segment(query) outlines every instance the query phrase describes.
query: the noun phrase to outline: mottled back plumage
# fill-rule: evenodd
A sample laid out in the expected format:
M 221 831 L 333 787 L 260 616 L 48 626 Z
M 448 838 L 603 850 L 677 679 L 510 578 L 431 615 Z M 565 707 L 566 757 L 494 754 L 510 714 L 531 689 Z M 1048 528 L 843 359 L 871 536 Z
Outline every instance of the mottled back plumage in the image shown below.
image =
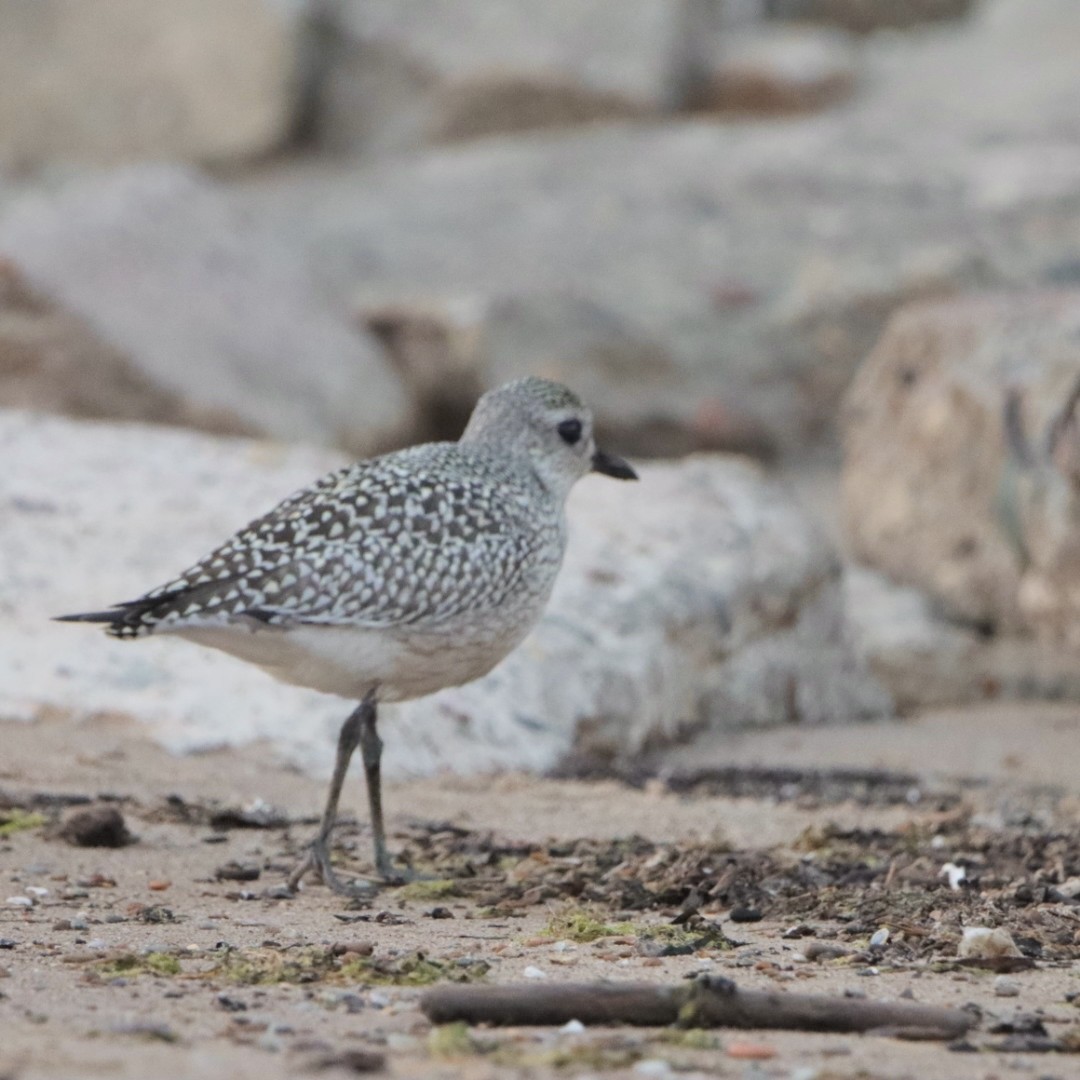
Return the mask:
M 558 511 L 532 472 L 516 469 L 486 448 L 444 443 L 424 445 L 344 467 L 287 499 L 175 579 L 119 609 L 108 631 L 118 637 L 133 637 L 160 630 L 251 621 L 282 627 L 300 624 L 355 625 L 369 628 L 439 624 L 470 611 L 495 609 L 556 551 L 561 552 Z

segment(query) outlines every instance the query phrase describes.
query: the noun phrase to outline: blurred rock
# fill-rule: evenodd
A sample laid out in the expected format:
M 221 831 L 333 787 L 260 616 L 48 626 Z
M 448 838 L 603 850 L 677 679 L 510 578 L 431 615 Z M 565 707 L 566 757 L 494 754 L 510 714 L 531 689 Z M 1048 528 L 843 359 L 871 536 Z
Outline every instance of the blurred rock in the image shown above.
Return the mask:
M 360 314 L 362 322 L 382 339 L 414 392 L 419 394 L 431 428 L 441 436 L 456 438 L 482 389 L 531 373 L 572 384 L 594 411 L 600 437 L 628 453 L 674 456 L 701 448 L 739 451 L 770 458 L 776 446 L 763 426 L 716 397 L 678 397 L 671 392 L 670 380 L 680 377 L 670 354 L 628 316 L 566 292 L 540 292 L 455 303 L 374 307 Z
M 585 134 L 494 140 L 381 167 L 335 169 L 319 165 L 246 183 L 234 192 L 239 205 L 275 224 L 298 250 L 307 250 L 327 289 L 386 326 L 385 311 L 418 312 L 425 322 L 425 351 L 436 337 L 464 349 L 464 367 L 483 388 L 519 364 L 542 365 L 573 383 L 608 387 L 598 403 L 617 446 L 669 453 L 732 443 L 711 423 L 721 407 L 734 419 L 739 449 L 750 443 L 795 450 L 830 432 L 839 394 L 894 305 L 924 289 L 950 291 L 983 274 L 958 189 L 926 181 L 923 168 L 897 162 L 896 170 L 853 156 L 842 132 L 820 126 L 726 127 L 697 122 L 654 129 L 599 128 Z M 820 316 L 799 298 L 807 283 L 822 276 L 843 284 L 830 297 L 830 311 L 846 322 L 838 336 L 819 331 Z M 448 366 L 440 387 L 450 399 L 459 395 L 457 359 Z M 925 282 L 918 255 L 928 246 L 942 253 Z M 649 428 L 662 436 L 655 447 L 646 444 Z M 440 379 L 426 381 L 438 397 Z M 880 262 L 872 279 L 863 271 Z
M 907 713 L 927 708 L 995 700 L 1080 700 L 1080 678 L 1074 649 L 1020 636 L 987 637 L 971 628 L 947 620 L 923 591 L 895 583 L 877 572 L 855 565 L 845 568 L 844 591 L 847 632 L 854 651 L 893 696 L 898 710 Z
M 234 190 L 238 203 L 265 215 L 298 250 L 308 250 L 328 291 L 425 352 L 427 408 L 444 417 L 461 416 L 459 373 L 471 395 L 500 373 L 493 342 L 511 342 L 533 363 L 556 363 L 569 380 L 612 387 L 608 416 L 625 407 L 626 419 L 604 423 L 627 446 L 665 453 L 714 445 L 772 446 L 789 455 L 833 438 L 839 397 L 894 310 L 913 299 L 932 299 L 972 290 L 1080 279 L 1080 175 L 1075 102 L 1080 99 L 1080 5 L 1053 0 L 989 0 L 969 22 L 916 37 L 889 35 L 864 45 L 866 72 L 857 98 L 841 109 L 763 125 L 687 121 L 656 126 L 604 125 L 577 132 L 488 140 L 367 166 L 314 162 L 243 182 Z M 649 367 L 647 403 L 636 404 L 622 374 Z M 442 380 L 433 376 L 445 347 L 456 352 Z M 399 316 L 419 315 L 407 335 Z
M 819 27 L 766 24 L 750 32 L 718 36 L 714 55 L 707 69 L 700 72 L 690 103 L 694 108 L 725 113 L 758 114 L 809 112 L 836 104 L 849 98 L 855 90 L 858 72 L 854 51 L 850 39 L 843 33 Z
M 1011 630 L 1027 625 L 1049 639 L 1080 641 L 1080 467 L 1080 448 L 1074 415 L 1080 378 L 1080 292 L 1025 295 L 986 295 L 913 306 L 896 315 L 853 383 L 845 406 L 844 504 L 849 539 L 854 556 L 899 582 L 920 588 L 947 616 L 989 629 Z M 1009 391 L 1016 390 L 1024 446 L 1007 455 L 1004 418 Z
M 154 422 L 184 425 L 222 433 L 250 433 L 250 429 L 233 413 L 196 408 L 179 393 L 172 392 L 146 376 L 122 352 L 108 343 L 85 321 L 31 289 L 11 264 L 0 263 L 0 405 L 63 413 L 72 416 L 90 418 L 140 419 Z
M 226 161 L 253 157 L 279 145 L 289 132 L 295 107 L 299 23 L 294 11 L 273 0 L 172 0 L 168 4 L 135 0 L 50 0 L 43 2 L 0 0 L 0 164 L 27 168 L 54 161 L 115 162 L 144 158 Z
M 388 710 L 387 758 L 392 773 L 552 767 L 566 755 L 615 759 L 713 727 L 850 719 L 889 711 L 889 698 L 844 644 L 838 560 L 784 490 L 757 468 L 737 458 L 695 458 L 678 465 L 646 467 L 639 485 L 616 485 L 597 477 L 582 482 L 572 499 L 569 554 L 547 617 L 517 652 L 481 682 Z M 92 630 L 50 623 L 44 617 L 135 596 L 188 564 L 254 515 L 341 460 L 330 453 L 136 426 L 110 426 L 16 412 L 0 412 L 0 552 L 0 592 L 6 618 L 0 623 L 0 708 L 6 716 L 32 715 L 42 705 L 125 712 L 145 720 L 163 743 L 176 750 L 269 737 L 297 763 L 328 768 L 346 702 L 280 684 L 228 656 L 175 641 L 118 642 Z
M 766 0 L 768 13 L 776 17 L 815 20 L 835 24 L 856 32 L 866 32 L 886 28 L 905 28 L 928 22 L 959 19 L 967 15 L 975 8 L 977 0 Z
M 213 184 L 178 169 L 144 166 L 74 184 L 54 196 L 29 197 L 11 206 L 0 224 L 0 251 L 32 288 L 33 300 L 22 300 L 22 316 L 9 305 L 0 324 L 11 366 L 25 370 L 21 389 L 7 396 L 18 403 L 67 407 L 80 414 L 188 422 L 218 430 L 258 432 L 284 438 L 342 445 L 359 454 L 381 449 L 407 434 L 413 421 L 408 395 L 376 341 L 351 325 L 320 296 L 305 258 L 228 205 Z
M 698 0 L 548 0 L 540 5 L 524 0 L 476 0 L 452 5 L 435 0 L 330 0 L 319 10 L 324 67 L 315 105 L 316 139 L 330 148 L 376 154 L 403 150 L 429 143 L 531 129 L 654 114 L 673 104 L 678 55 L 686 9 Z

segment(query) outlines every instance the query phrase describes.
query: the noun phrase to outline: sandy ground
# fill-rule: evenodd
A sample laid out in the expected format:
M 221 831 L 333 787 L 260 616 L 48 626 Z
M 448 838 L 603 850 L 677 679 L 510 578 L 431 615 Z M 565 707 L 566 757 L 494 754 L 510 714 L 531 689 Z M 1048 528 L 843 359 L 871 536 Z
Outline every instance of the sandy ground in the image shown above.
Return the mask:
M 869 1036 L 785 1032 L 717 1033 L 697 1047 L 658 1029 L 594 1028 L 576 1036 L 549 1029 L 473 1029 L 462 1043 L 434 1032 L 418 1008 L 421 990 L 332 973 L 298 982 L 244 983 L 222 965 L 222 956 L 299 955 L 305 947 L 392 962 L 417 952 L 463 970 L 483 958 L 489 982 L 522 982 L 531 967 L 550 980 L 609 979 L 675 983 L 691 972 L 709 971 L 734 976 L 740 986 L 897 999 L 907 991 L 920 1002 L 959 1006 L 973 1002 L 995 1016 L 1040 1010 L 1048 1035 L 1058 1038 L 1080 1018 L 1065 996 L 1080 989 L 1075 961 L 1057 959 L 1015 974 L 1019 997 L 997 997 L 994 974 L 898 963 L 806 962 L 799 957 L 806 940 L 785 938 L 791 919 L 722 925 L 738 949 L 703 948 L 690 955 L 644 956 L 627 930 L 585 943 L 549 936 L 549 927 L 570 902 L 558 897 L 501 913 L 469 896 L 434 900 L 387 887 L 361 911 L 314 883 L 291 899 L 268 899 L 264 891 L 280 884 L 322 801 L 323 785 L 278 762 L 267 746 L 173 759 L 147 740 L 129 718 L 100 716 L 82 722 L 57 713 L 30 723 L 0 723 L 0 791 L 11 804 L 49 808 L 61 796 L 110 797 L 139 841 L 117 849 L 75 847 L 38 825 L 0 836 L 0 1077 L 27 1080 L 49 1077 L 285 1077 L 324 1069 L 340 1075 L 371 1063 L 354 1052 L 384 1055 L 383 1070 L 395 1076 L 667 1075 L 674 1071 L 733 1077 L 901 1078 L 1066 1077 L 1080 1075 L 1080 1056 L 955 1050 L 943 1045 Z M 385 795 L 397 847 L 408 844 L 412 820 L 440 821 L 522 842 L 640 834 L 656 841 L 727 840 L 735 849 L 782 848 L 830 822 L 848 830 L 934 829 L 944 818 L 939 800 L 884 805 L 673 793 L 657 781 L 638 789 L 613 781 L 557 781 L 511 776 L 488 780 L 437 779 L 391 786 Z M 1031 805 L 1072 829 L 1080 777 L 1070 763 L 1080 711 L 1063 707 L 950 714 L 909 724 L 761 734 L 714 746 L 695 763 L 838 763 L 911 769 L 927 776 L 927 789 L 954 786 L 981 816 L 992 818 L 1037 783 Z M 258 799 L 284 809 L 294 821 L 287 828 L 214 830 L 194 810 L 212 801 L 232 807 Z M 669 922 L 674 908 L 605 913 L 639 927 Z M 215 871 L 231 860 L 259 868 L 257 881 L 216 880 Z M 844 927 L 814 919 L 813 938 L 827 940 Z M 361 783 L 353 778 L 345 791 L 348 806 L 362 806 Z M 147 953 L 171 958 L 168 971 L 139 962 Z M 982 775 L 983 783 L 959 783 L 948 774 Z M 767 1058 L 744 1061 L 747 1042 Z M 362 854 L 367 838 L 345 829 Z M 454 917 L 430 917 L 437 906 Z

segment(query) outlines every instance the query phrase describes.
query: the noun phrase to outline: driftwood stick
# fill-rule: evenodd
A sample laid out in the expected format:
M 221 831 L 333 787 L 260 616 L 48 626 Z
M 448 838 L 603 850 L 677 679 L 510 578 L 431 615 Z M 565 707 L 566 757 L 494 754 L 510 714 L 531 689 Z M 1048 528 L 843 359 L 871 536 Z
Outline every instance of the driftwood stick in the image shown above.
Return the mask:
M 963 1034 L 975 1021 L 964 1011 L 902 1002 L 879 1002 L 848 998 L 738 989 L 730 979 L 704 976 L 690 983 L 668 986 L 648 984 L 595 983 L 495 986 L 442 986 L 427 992 L 420 1003 L 424 1013 L 435 1023 L 457 1021 L 510 1025 L 560 1025 L 575 1019 L 585 1024 L 626 1024 L 656 1026 L 767 1028 L 836 1032 L 855 1032 L 889 1028 L 891 1033 L 911 1029 L 949 1039 Z

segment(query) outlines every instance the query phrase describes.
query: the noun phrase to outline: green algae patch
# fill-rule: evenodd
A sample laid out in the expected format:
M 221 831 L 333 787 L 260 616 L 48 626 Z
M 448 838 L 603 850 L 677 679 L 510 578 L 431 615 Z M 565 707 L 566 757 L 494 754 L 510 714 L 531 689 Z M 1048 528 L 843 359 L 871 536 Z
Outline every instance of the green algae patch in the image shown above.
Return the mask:
M 23 831 L 39 828 L 45 825 L 47 820 L 41 813 L 29 812 L 18 808 L 0 809 L 0 837 L 10 836 Z
M 457 882 L 449 879 L 437 879 L 435 880 L 419 880 L 407 883 L 396 890 L 396 897 L 404 900 L 429 901 L 461 896 L 462 894 Z
M 633 923 L 627 922 L 607 923 L 592 913 L 584 909 L 570 909 L 553 916 L 541 932 L 542 936 L 547 936 L 557 940 L 565 940 L 581 943 L 589 943 L 604 937 L 632 936 L 636 934 L 638 929 Z
M 641 928 L 638 932 L 638 942 L 642 952 L 647 955 L 664 956 L 689 955 L 703 949 L 729 949 L 735 947 L 720 926 L 699 918 L 691 925 L 663 924 Z
M 561 1072 L 588 1073 L 630 1068 L 643 1057 L 642 1047 L 628 1044 L 620 1037 L 618 1041 L 578 1041 L 546 1048 L 512 1043 L 502 1043 L 486 1057 L 495 1065 L 527 1071 L 548 1069 Z
M 152 952 L 144 954 L 125 953 L 107 958 L 95 965 L 94 970 L 99 977 L 106 979 L 151 974 L 162 976 L 178 976 L 183 972 L 179 959 L 173 955 L 161 952 Z
M 473 982 L 483 979 L 491 968 L 486 961 L 473 958 L 442 960 L 430 957 L 419 951 L 400 956 L 390 957 L 364 957 L 353 960 L 342 966 L 341 975 L 348 980 L 371 985 L 424 986 L 443 981 L 460 982 Z
M 342 974 L 340 960 L 327 949 L 315 947 L 288 949 L 275 949 L 268 946 L 228 950 L 206 975 L 242 985 L 300 984 L 325 981 Z
M 431 1032 L 428 1038 L 428 1051 L 431 1057 L 443 1060 L 472 1056 L 484 1052 L 484 1047 L 470 1036 L 468 1024 L 464 1022 L 455 1022 L 437 1026 Z

